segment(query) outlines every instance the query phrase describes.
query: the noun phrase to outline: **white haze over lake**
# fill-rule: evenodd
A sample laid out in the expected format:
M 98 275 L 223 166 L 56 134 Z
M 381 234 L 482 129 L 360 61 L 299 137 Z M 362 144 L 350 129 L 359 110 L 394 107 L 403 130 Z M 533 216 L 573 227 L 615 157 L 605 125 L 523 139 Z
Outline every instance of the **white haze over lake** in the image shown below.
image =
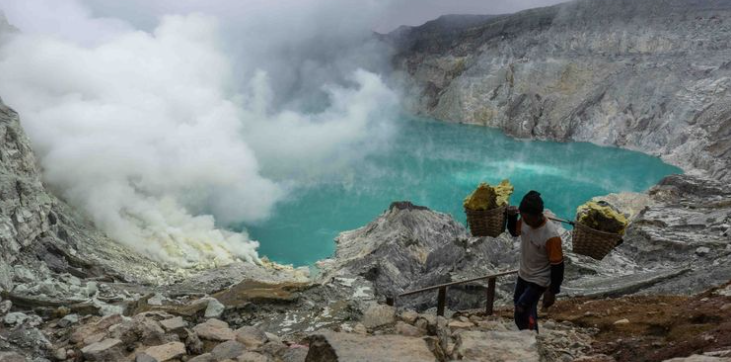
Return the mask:
M 395 114 L 397 98 L 378 75 L 367 70 L 377 59 L 364 27 L 362 41 L 343 47 L 343 58 L 334 58 L 330 48 L 356 38 L 358 26 L 333 34 L 328 21 L 342 20 L 334 17 L 313 23 L 311 13 L 301 14 L 306 5 L 328 9 L 323 1 L 295 1 L 269 6 L 216 15 L 199 12 L 161 16 L 152 31 L 140 30 L 120 19 L 96 18 L 82 2 L 26 0 L 2 3 L 2 10 L 20 31 L 0 47 L 0 97 L 18 111 L 40 159 L 45 182 L 70 203 L 84 210 L 92 220 L 113 238 L 163 261 L 182 266 L 201 263 L 218 266 L 239 259 L 257 262 L 256 244 L 246 234 L 227 232 L 221 227 L 233 222 L 255 223 L 269 216 L 275 204 L 288 196 L 289 185 L 334 173 L 358 160 L 391 134 L 389 119 Z M 355 12 L 360 2 L 349 2 Z
M 398 96 L 379 75 L 389 67 L 388 51 L 372 39 L 372 31 L 408 0 L 222 0 L 218 1 L 148 0 L 0 0 L 0 9 L 19 31 L 0 43 L 0 97 L 18 112 L 40 160 L 45 183 L 71 204 L 85 212 L 109 236 L 157 259 L 177 266 L 220 265 L 239 259 L 258 263 L 257 244 L 244 233 L 225 231 L 233 223 L 256 223 L 270 216 L 275 205 L 292 196 L 298 186 L 344 175 L 366 155 L 388 144 L 397 114 Z

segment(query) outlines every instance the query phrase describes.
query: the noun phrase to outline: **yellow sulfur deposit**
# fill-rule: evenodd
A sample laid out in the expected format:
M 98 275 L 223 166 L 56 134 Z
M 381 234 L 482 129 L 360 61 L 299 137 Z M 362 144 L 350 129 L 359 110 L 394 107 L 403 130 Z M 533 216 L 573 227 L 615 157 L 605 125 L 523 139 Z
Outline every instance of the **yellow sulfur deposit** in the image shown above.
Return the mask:
M 500 184 L 494 187 L 484 182 L 479 185 L 476 190 L 466 197 L 463 204 L 465 208 L 472 210 L 488 210 L 507 205 L 510 197 L 514 190 L 513 185 L 507 180 L 503 180 Z
M 580 223 L 593 229 L 623 235 L 628 224 L 626 217 L 617 209 L 610 204 L 604 201 L 590 201 L 578 207 L 577 212 L 577 221 Z

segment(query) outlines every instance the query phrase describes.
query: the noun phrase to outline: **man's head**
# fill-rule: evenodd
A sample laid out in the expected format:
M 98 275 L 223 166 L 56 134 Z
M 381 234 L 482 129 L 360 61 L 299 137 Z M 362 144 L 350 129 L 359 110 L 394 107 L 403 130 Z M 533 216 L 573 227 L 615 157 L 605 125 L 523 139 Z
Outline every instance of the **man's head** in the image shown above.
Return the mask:
M 523 198 L 520 204 L 519 209 L 523 222 L 532 227 L 539 227 L 543 223 L 544 219 L 543 213 L 544 209 L 544 204 L 539 192 L 530 190 Z

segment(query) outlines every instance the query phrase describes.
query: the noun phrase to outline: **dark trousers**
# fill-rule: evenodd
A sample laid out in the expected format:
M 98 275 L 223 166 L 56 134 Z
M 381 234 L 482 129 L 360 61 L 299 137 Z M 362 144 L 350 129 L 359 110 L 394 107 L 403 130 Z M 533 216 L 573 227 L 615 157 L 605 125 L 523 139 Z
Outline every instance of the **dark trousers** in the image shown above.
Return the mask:
M 519 277 L 518 278 L 516 284 L 514 295 L 514 304 L 515 306 L 514 319 L 517 326 L 520 330 L 528 329 L 538 331 L 538 316 L 537 309 L 538 303 L 546 288 L 538 285 L 534 283 L 528 282 Z

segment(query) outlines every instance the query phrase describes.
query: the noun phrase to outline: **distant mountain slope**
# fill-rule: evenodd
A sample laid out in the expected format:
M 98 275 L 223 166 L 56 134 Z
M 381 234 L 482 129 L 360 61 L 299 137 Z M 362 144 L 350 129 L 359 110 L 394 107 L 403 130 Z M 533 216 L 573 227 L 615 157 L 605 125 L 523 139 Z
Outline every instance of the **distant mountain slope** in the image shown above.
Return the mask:
M 391 78 L 406 90 L 408 107 L 418 113 L 448 121 L 483 125 L 502 129 L 513 137 L 585 141 L 639 150 L 659 156 L 688 170 L 700 170 L 718 179 L 731 180 L 731 93 L 731 0 L 690 1 L 680 0 L 582 0 L 506 15 L 479 17 L 450 17 L 413 28 L 402 28 L 383 37 L 393 48 L 395 72 Z

